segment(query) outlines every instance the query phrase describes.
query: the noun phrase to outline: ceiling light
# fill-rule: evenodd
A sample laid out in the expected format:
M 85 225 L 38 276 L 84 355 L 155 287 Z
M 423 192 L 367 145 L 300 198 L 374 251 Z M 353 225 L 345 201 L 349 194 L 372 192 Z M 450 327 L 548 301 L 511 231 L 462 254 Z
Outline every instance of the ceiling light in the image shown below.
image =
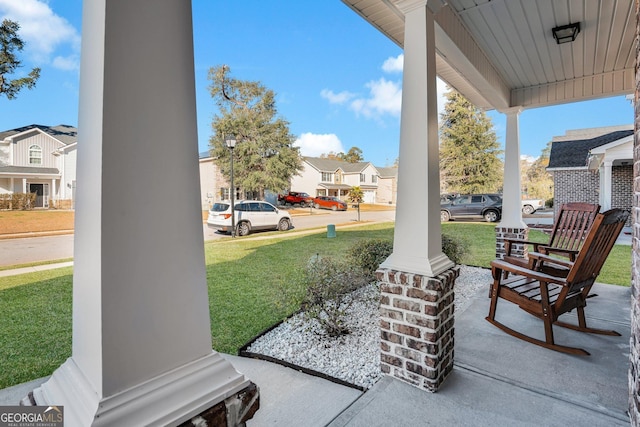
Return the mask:
M 576 39 L 577 35 L 580 31 L 580 22 L 562 26 L 556 27 L 552 29 L 553 36 L 556 40 L 557 44 L 572 42 Z

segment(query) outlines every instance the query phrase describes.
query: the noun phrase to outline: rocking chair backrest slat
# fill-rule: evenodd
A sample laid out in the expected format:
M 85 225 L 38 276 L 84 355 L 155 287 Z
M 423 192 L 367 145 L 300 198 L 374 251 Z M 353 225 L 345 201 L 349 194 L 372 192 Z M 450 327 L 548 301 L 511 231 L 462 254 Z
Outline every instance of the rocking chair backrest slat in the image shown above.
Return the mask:
M 623 227 L 628 217 L 629 212 L 621 209 L 613 209 L 603 213 L 597 214 L 580 250 L 580 251 L 566 279 L 569 286 L 569 291 L 575 291 L 588 285 L 593 284 Z
M 588 232 L 595 217 L 600 208 L 598 204 L 578 203 L 564 203 L 561 207 L 558 213 L 558 217 L 555 223 L 550 240 L 549 246 L 563 249 L 574 250 L 579 250 L 582 243 L 585 237 Z

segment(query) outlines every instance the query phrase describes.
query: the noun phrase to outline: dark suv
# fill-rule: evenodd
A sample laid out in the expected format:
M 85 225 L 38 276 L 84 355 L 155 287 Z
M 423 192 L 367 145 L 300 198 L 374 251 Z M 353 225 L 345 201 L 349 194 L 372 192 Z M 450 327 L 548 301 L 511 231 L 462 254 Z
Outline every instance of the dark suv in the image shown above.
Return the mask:
M 452 199 L 441 199 L 441 221 L 445 222 L 451 219 L 472 219 L 483 218 L 489 222 L 495 222 L 499 220 L 501 216 L 502 204 L 502 198 L 500 194 L 474 194 L 470 195 L 460 195 Z

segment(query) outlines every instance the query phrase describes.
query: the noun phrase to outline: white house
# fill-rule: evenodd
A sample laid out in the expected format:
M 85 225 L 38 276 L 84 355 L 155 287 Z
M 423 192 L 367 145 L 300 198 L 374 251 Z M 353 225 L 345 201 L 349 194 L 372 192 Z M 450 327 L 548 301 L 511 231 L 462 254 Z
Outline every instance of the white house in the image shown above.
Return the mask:
M 36 207 L 49 208 L 53 201 L 56 207 L 73 207 L 76 178 L 76 164 L 77 128 L 67 125 L 60 125 L 52 127 L 39 125 L 30 125 L 23 127 L 0 132 L 0 194 L 25 193 L 36 193 Z
M 295 191 L 302 191 L 314 195 L 332 196 L 344 199 L 348 194 L 352 187 L 358 186 L 363 190 L 365 203 L 389 203 L 395 199 L 395 195 L 387 192 L 393 191 L 394 185 L 386 181 L 384 186 L 380 185 L 380 174 L 378 168 L 368 162 L 351 163 L 339 160 L 314 157 L 303 157 L 303 169 L 291 181 L 291 189 Z M 387 180 L 393 177 L 387 170 L 393 168 L 385 168 L 385 176 Z

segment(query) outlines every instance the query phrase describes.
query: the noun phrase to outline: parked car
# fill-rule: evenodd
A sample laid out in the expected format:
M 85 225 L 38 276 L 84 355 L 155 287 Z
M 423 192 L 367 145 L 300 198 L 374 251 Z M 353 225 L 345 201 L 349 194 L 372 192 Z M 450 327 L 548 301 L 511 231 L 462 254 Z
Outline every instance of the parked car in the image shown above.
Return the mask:
M 280 210 L 270 203 L 263 201 L 248 200 L 246 201 L 239 201 L 235 204 L 234 208 L 236 228 L 236 234 L 240 236 L 246 235 L 255 230 L 276 230 L 285 231 L 291 228 L 292 223 L 291 218 L 286 211 Z M 232 227 L 231 212 L 231 207 L 230 203 L 220 202 L 214 204 L 210 210 L 207 221 L 208 226 L 222 232 L 230 232 Z
M 313 199 L 313 206 L 317 209 L 323 208 L 330 209 L 334 211 L 339 210 L 347 210 L 347 204 L 335 197 L 327 196 L 318 196 Z
M 278 194 L 278 204 L 291 205 L 299 204 L 303 207 L 310 205 L 313 201 L 313 199 L 308 193 L 302 192 L 295 192 L 291 191 L 286 194 Z
M 529 199 L 527 200 L 522 200 L 521 203 L 522 209 L 522 213 L 527 215 L 532 214 L 538 210 L 538 209 L 542 209 L 546 206 L 544 200 L 536 199 Z
M 502 198 L 500 194 L 474 194 L 470 195 L 461 195 L 447 201 L 441 201 L 441 221 L 445 222 L 451 219 L 470 219 L 483 218 L 489 222 L 495 222 L 499 220 L 501 216 L 502 206 Z

